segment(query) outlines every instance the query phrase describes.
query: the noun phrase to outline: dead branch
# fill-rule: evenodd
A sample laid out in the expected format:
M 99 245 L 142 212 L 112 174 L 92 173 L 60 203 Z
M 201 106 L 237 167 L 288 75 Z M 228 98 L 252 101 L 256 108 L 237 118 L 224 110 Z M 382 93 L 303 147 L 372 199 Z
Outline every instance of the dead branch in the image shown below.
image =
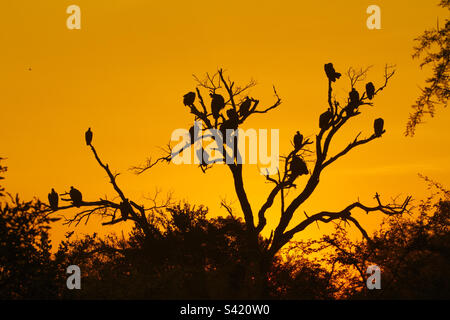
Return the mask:
M 364 205 L 358 201 L 351 204 L 341 211 L 337 212 L 332 212 L 324 211 L 310 216 L 298 224 L 293 228 L 284 233 L 281 238 L 281 242 L 272 244 L 271 250 L 277 250 L 290 240 L 295 234 L 303 230 L 311 224 L 317 221 L 328 223 L 337 219 L 340 219 L 344 221 L 351 221 L 360 231 L 366 239 L 370 240 L 367 232 L 363 229 L 355 218 L 350 215 L 353 209 L 360 209 L 367 213 L 378 211 L 388 215 L 400 215 L 409 210 L 408 205 L 411 200 L 411 196 L 408 196 L 401 205 L 394 204 L 383 205 L 378 201 L 378 206 L 371 207 Z

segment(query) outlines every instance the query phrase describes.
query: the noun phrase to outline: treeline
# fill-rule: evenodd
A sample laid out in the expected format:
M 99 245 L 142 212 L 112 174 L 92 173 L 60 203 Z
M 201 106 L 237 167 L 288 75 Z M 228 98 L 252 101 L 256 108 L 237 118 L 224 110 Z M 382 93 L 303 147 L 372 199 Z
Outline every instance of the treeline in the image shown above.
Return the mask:
M 0 213 L 0 299 L 248 299 L 252 279 L 243 277 L 251 264 L 246 239 L 245 225 L 241 219 L 232 216 L 208 218 L 206 208 L 181 204 L 149 214 L 152 228 L 151 233 L 145 233 L 136 225 L 126 237 L 112 234 L 101 238 L 95 234 L 72 240 L 76 236 L 70 236 L 59 244 L 56 253 L 52 253 L 52 244 L 49 238 L 49 230 L 56 221 L 45 209 L 45 205 L 38 200 L 26 202 L 6 194 L 1 198 Z M 337 224 L 335 232 L 316 241 L 294 242 L 279 254 L 272 264 L 265 288 L 260 298 L 283 299 L 450 299 L 450 285 L 447 273 L 450 268 L 449 228 L 450 206 L 448 193 L 442 192 L 421 202 L 413 216 L 393 216 L 385 219 L 383 225 L 369 240 L 351 241 L 343 223 Z M 374 264 L 381 268 L 381 290 L 368 290 L 366 284 L 368 266 Z M 78 265 L 81 270 L 81 290 L 68 290 L 66 268 L 70 265 Z M 260 237 L 261 247 L 268 240 Z

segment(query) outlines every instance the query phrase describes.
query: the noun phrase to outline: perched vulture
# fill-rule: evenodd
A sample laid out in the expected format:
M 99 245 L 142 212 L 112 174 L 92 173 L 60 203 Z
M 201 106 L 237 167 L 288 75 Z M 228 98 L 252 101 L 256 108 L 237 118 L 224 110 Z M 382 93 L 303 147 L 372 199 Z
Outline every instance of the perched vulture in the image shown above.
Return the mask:
M 341 74 L 336 72 L 334 68 L 332 63 L 328 63 L 324 65 L 324 69 L 329 80 L 333 82 L 334 82 L 341 77 Z
M 80 207 L 82 202 L 82 196 L 81 192 L 72 186 L 70 192 L 70 197 L 73 203 L 76 207 Z
M 373 83 L 371 82 L 370 82 L 366 84 L 366 93 L 369 99 L 370 99 L 371 101 L 374 96 L 375 92 L 375 88 Z
M 239 112 L 242 118 L 243 117 L 247 116 L 250 110 L 252 100 L 248 98 L 250 97 L 246 97 L 246 101 L 245 99 L 240 106 L 239 111 Z
M 88 129 L 85 133 L 85 137 L 86 145 L 89 146 L 90 146 L 92 141 L 93 135 L 93 133 L 89 127 Z
M 189 92 L 183 96 L 183 102 L 185 106 L 189 106 L 193 105 L 196 96 L 195 92 Z
M 239 116 L 237 112 L 233 109 L 230 109 L 226 111 L 227 115 L 227 116 L 230 122 L 231 128 L 233 129 L 237 129 L 239 122 Z
M 374 130 L 375 134 L 377 137 L 381 136 L 384 131 L 384 120 L 382 118 L 378 118 L 374 120 Z
M 121 202 L 120 205 L 120 210 L 122 218 L 125 222 L 128 218 L 129 214 L 131 210 L 130 205 L 128 202 Z
M 300 150 L 301 146 L 302 148 L 303 139 L 303 135 L 298 131 L 297 131 L 294 137 L 294 146 L 295 150 Z
M 219 118 L 220 112 L 225 106 L 225 102 L 223 96 L 219 94 L 211 93 L 210 95 L 212 99 L 211 104 L 211 109 L 214 119 L 216 119 L 217 120 Z
M 309 172 L 307 166 L 303 159 L 296 155 L 292 158 L 290 165 L 291 179 L 293 180 L 297 178 L 299 176 L 310 173 Z
M 356 88 L 352 88 L 352 90 L 349 94 L 350 102 L 352 105 L 357 106 L 359 102 L 359 94 L 357 90 L 354 89 Z
M 48 194 L 48 198 L 50 206 L 53 211 L 56 211 L 58 209 L 58 205 L 59 197 L 55 190 L 52 187 L 51 193 Z
M 333 116 L 332 112 L 329 110 L 327 110 L 327 111 L 321 114 L 319 118 L 319 125 L 320 129 L 322 129 L 327 130 L 329 127 L 331 123 Z

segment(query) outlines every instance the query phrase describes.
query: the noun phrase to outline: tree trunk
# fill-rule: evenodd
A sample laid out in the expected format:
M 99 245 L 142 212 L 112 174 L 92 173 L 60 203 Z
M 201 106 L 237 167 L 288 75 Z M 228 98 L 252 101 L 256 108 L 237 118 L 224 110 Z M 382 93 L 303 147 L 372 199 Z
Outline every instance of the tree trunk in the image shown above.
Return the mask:
M 245 292 L 242 294 L 248 299 L 266 299 L 270 297 L 269 286 L 269 274 L 273 260 L 273 257 L 270 257 L 265 253 L 258 252 L 250 257 L 250 262 L 247 269 L 247 273 L 245 279 Z

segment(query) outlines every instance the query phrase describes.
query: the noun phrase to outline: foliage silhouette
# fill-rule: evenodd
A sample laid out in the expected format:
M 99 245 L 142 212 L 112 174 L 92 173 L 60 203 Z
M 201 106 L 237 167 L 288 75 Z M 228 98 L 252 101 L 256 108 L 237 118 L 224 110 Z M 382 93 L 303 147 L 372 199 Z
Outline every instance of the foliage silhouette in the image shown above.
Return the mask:
M 36 299 L 55 298 L 58 290 L 56 281 L 57 267 L 51 259 L 51 244 L 48 231 L 51 224 L 60 219 L 51 217 L 45 213 L 45 205 L 38 200 L 26 201 L 20 200 L 18 195 L 14 196 L 6 192 L 9 201 L 1 198 L 0 207 L 0 299 Z M 7 172 L 4 167 L 3 172 Z
M 185 204 L 168 208 L 168 215 L 155 216 L 152 236 L 145 235 L 138 226 L 133 229 L 128 239 L 111 236 L 102 239 L 86 236 L 80 240 L 63 242 L 56 255 L 58 264 L 66 265 L 72 263 L 79 265 L 83 271 L 83 290 L 68 292 L 67 290 L 62 292 L 64 298 L 91 299 L 237 299 L 247 297 L 244 275 L 248 259 L 244 222 L 231 216 L 206 219 L 207 210 L 202 207 L 195 208 Z M 313 298 L 317 299 L 330 298 L 335 290 L 327 280 L 327 272 L 306 259 L 286 262 L 280 259 L 275 263 L 270 277 L 271 279 L 268 298 Z
M 433 65 L 433 74 L 430 78 L 426 79 L 426 87 L 421 90 L 421 94 L 417 99 L 415 103 L 412 107 L 414 111 L 410 114 L 405 133 L 406 136 L 414 136 L 417 125 L 423 122 L 423 118 L 427 114 L 433 117 L 435 114 L 436 106 L 441 105 L 446 107 L 450 96 L 449 74 L 450 64 L 450 21 L 446 18 L 444 28 L 440 28 L 438 23 L 436 28 L 430 30 L 426 30 L 422 35 L 415 39 L 418 43 L 414 50 L 413 58 L 417 59 L 425 55 L 420 65 L 421 68 L 427 65 Z M 450 10 L 450 0 L 441 0 L 439 5 L 444 8 Z
M 338 277 L 346 279 L 345 289 L 340 293 L 343 297 L 357 299 L 448 299 L 450 295 L 450 282 L 447 275 L 450 265 L 449 229 L 450 223 L 450 199 L 449 194 L 447 190 L 444 199 L 431 196 L 420 203 L 417 215 L 413 217 L 399 216 L 392 216 L 384 220 L 382 227 L 371 236 L 372 241 L 368 243 L 364 241 L 354 242 L 350 240 L 345 229 L 338 225 L 335 234 L 321 238 L 322 249 L 327 247 L 332 249 L 325 259 L 327 264 L 346 271 Z M 381 268 L 381 290 L 368 290 L 366 286 L 366 271 L 368 266 L 375 264 Z

